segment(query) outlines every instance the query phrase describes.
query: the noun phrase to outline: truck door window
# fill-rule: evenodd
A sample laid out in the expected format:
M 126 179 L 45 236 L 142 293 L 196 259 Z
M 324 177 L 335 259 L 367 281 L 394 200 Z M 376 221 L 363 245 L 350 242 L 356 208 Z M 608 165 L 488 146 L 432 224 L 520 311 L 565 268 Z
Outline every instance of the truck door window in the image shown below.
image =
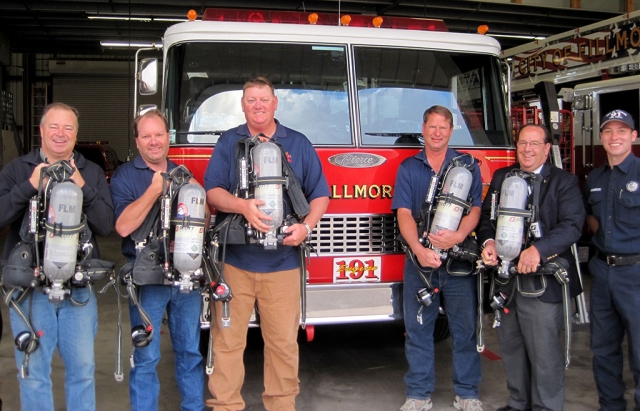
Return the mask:
M 316 145 L 348 145 L 352 143 L 347 85 L 346 50 L 345 46 L 304 44 L 213 42 L 179 44 L 168 51 L 167 85 L 178 85 L 168 89 L 166 107 L 173 107 L 168 115 L 171 129 L 176 129 L 174 144 L 214 144 L 222 132 L 246 122 L 240 104 L 242 88 L 246 80 L 262 75 L 268 77 L 274 85 L 279 102 L 276 118 L 284 125 L 304 133 Z

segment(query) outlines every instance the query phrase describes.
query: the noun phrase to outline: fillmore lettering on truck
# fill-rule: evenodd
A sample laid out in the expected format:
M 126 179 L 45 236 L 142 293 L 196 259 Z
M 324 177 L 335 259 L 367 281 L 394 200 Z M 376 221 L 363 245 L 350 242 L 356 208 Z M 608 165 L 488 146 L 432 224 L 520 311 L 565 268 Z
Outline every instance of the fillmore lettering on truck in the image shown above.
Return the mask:
M 392 199 L 392 185 L 373 185 L 331 185 L 331 199 L 352 199 L 367 198 L 374 199 L 379 198 L 383 199 L 385 198 Z

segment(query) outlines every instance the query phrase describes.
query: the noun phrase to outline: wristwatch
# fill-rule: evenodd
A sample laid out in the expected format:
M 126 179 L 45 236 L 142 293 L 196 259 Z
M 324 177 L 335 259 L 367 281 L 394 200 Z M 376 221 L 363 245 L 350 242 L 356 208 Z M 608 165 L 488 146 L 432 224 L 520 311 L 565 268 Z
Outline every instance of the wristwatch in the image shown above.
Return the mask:
M 307 234 L 306 238 L 308 241 L 311 237 L 312 231 L 313 231 L 310 227 L 306 222 L 302 222 L 303 226 L 306 228 L 307 232 Z

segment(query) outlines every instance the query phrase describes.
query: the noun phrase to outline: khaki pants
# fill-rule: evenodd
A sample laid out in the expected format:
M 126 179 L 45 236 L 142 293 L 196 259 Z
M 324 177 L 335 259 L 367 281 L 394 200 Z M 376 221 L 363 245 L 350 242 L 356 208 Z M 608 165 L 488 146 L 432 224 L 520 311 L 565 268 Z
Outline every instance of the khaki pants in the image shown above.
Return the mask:
M 231 288 L 233 297 L 230 302 L 231 327 L 222 329 L 221 319 L 222 303 L 212 303 L 212 310 L 215 320 L 212 324 L 212 331 L 214 359 L 214 372 L 209 378 L 208 387 L 214 398 L 206 402 L 215 411 L 235 411 L 244 410 L 245 404 L 240 393 L 244 378 L 243 354 L 246 344 L 248 325 L 255 304 L 260 314 L 260 325 L 264 343 L 264 382 L 265 390 L 262 395 L 264 405 L 267 411 L 295 411 L 295 397 L 299 393 L 298 364 L 299 360 L 297 338 L 300 314 L 300 270 L 296 269 L 269 273 L 248 272 L 226 264 L 224 268 L 225 278 Z

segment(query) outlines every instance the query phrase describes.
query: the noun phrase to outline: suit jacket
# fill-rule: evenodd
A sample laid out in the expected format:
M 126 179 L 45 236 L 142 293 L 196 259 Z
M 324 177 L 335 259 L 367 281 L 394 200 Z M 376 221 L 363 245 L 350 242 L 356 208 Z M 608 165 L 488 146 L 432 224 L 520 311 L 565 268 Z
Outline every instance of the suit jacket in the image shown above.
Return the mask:
M 571 246 L 580 238 L 585 217 L 585 212 L 577 177 L 546 162 L 540 173 L 543 179 L 540 189 L 539 206 L 538 216 L 543 237 L 531 241 L 541 256 L 541 264 L 557 256 L 565 258 L 570 264 L 569 272 L 571 297 L 575 297 L 582 291 L 575 266 L 575 260 L 571 252 Z M 495 237 L 496 227 L 496 221 L 490 221 L 491 194 L 495 192 L 499 194 L 503 182 L 508 172 L 520 166 L 517 164 L 497 170 L 491 182 L 490 188 L 483 202 L 480 222 L 476 231 L 480 244 Z M 542 302 L 562 302 L 562 287 L 554 277 L 548 275 L 546 291 L 539 297 Z

